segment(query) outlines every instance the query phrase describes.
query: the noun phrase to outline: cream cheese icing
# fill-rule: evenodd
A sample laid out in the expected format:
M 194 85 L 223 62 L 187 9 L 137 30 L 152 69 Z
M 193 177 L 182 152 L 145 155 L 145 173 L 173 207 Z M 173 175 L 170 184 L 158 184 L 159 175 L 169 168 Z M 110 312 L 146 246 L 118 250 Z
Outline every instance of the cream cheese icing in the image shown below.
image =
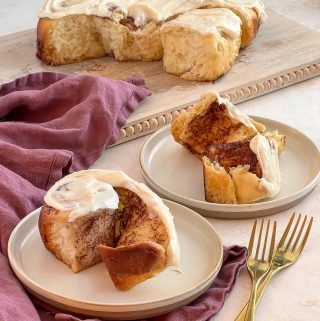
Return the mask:
M 69 211 L 69 221 L 73 221 L 78 218 L 86 215 L 91 212 L 94 212 L 100 209 L 118 209 L 119 199 L 118 195 L 110 184 L 106 182 L 100 181 L 93 177 L 78 176 L 76 180 L 71 178 L 65 179 L 63 183 L 57 182 L 49 191 L 45 196 L 45 202 L 52 207 L 60 211 Z
M 73 173 L 65 177 L 53 185 L 49 190 L 45 196 L 45 203 L 50 206 L 59 210 L 69 213 L 69 222 L 80 216 L 85 215 L 84 210 L 94 211 L 95 206 L 115 209 L 118 205 L 119 200 L 115 194 L 113 187 L 123 187 L 137 194 L 143 200 L 147 207 L 150 218 L 159 216 L 167 228 L 169 239 L 169 243 L 167 249 L 167 266 L 173 266 L 178 267 L 180 254 L 178 239 L 175 230 L 173 218 L 167 206 L 162 202 L 161 198 L 154 193 L 144 184 L 136 182 L 121 171 L 102 170 L 92 169 Z M 100 188 L 105 190 L 99 191 Z M 105 195 L 106 199 L 102 200 Z
M 256 154 L 257 158 L 262 170 L 262 177 L 260 180 L 260 188 L 265 188 L 267 192 L 269 197 L 273 197 L 279 193 L 281 184 L 281 177 L 279 165 L 278 152 L 278 146 L 274 139 L 271 139 L 269 142 L 262 134 L 258 134 L 252 138 L 250 142 L 250 149 Z
M 90 15 L 94 15 L 102 17 L 107 17 L 112 19 L 115 13 L 121 13 L 126 16 L 129 0 L 117 0 L 113 1 L 107 0 L 47 0 L 47 1 L 41 10 L 38 11 L 38 17 L 43 18 L 58 19 L 70 15 L 81 14 Z
M 205 9 L 207 10 L 198 9 L 187 12 L 180 15 L 175 19 L 168 22 L 161 27 L 161 30 L 164 31 L 177 26 L 181 26 L 185 28 L 193 29 L 204 34 L 210 34 L 218 32 L 223 32 L 232 38 L 240 37 L 241 33 L 241 22 L 240 18 L 231 11 L 227 9 L 223 8 L 216 8 L 214 9 Z
M 150 20 L 155 21 L 164 21 L 171 17 L 194 9 L 214 6 L 223 7 L 225 3 L 230 5 L 234 5 L 241 9 L 250 8 L 256 11 L 261 23 L 266 20 L 266 15 L 264 6 L 262 0 L 170 0 L 166 1 L 160 0 L 147 0 L 143 1 L 139 0 L 47 0 L 46 4 L 38 13 L 38 18 L 45 18 L 58 19 L 65 16 L 75 14 L 80 14 L 95 15 L 103 17 L 107 17 L 112 19 L 115 11 L 121 12 L 126 16 L 132 17 L 136 26 L 140 26 L 144 25 L 146 21 Z

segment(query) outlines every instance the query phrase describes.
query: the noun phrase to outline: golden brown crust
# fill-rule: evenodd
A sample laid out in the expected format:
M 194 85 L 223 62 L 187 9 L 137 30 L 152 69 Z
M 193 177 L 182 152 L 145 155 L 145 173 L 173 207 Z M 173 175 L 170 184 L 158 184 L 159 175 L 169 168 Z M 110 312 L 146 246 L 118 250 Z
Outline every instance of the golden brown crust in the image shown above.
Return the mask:
M 242 141 L 219 144 L 212 144 L 208 146 L 205 152 L 206 157 L 202 157 L 205 185 L 205 193 L 207 201 L 217 203 L 230 203 L 249 204 L 265 198 L 268 196 L 266 189 L 261 186 L 260 181 L 263 175 L 261 167 L 256 156 L 250 148 L 250 140 L 247 139 Z M 285 136 L 279 134 L 276 132 L 267 132 L 262 134 L 268 139 L 274 139 L 278 146 L 279 155 L 284 150 L 285 140 Z
M 244 139 L 253 137 L 257 132 L 252 128 L 246 127 L 245 124 L 232 122 L 229 116 L 226 112 L 226 108 L 223 104 L 219 104 L 215 95 L 209 93 L 201 98 L 200 102 L 195 104 L 191 110 L 187 112 L 181 112 L 179 116 L 172 122 L 171 132 L 175 140 L 187 148 L 194 153 L 203 156 L 207 146 L 213 143 L 221 143 L 239 141 Z M 262 131 L 266 129 L 263 125 L 256 123 L 258 131 Z
M 57 210 L 45 204 L 41 210 L 38 223 L 40 233 L 44 246 L 54 255 L 68 266 L 74 272 L 78 272 L 101 261 L 101 255 L 116 287 L 121 290 L 127 290 L 141 282 L 156 275 L 167 267 L 167 249 L 169 242 L 169 235 L 166 227 L 159 216 L 150 213 L 145 203 L 134 193 L 127 189 L 114 187 L 119 196 L 119 207 L 117 211 L 105 210 L 99 210 L 93 213 L 78 218 L 71 222 L 67 221 L 70 213 Z
M 242 22 L 242 27 L 241 44 L 240 48 L 242 49 L 246 47 L 253 41 L 257 34 L 260 26 L 259 19 L 257 13 L 252 9 L 248 8 L 245 10 L 246 14 L 244 16 L 241 9 L 240 11 L 235 5 L 234 7 L 230 7 L 230 8 L 233 12 L 239 16 Z
M 118 194 L 121 206 L 116 215 L 117 220 L 121 220 L 122 229 L 115 248 L 111 248 L 107 246 L 100 246 L 99 249 L 109 273 L 116 287 L 121 290 L 127 290 L 133 287 L 139 283 L 154 276 L 166 268 L 167 256 L 166 250 L 168 246 L 169 237 L 165 226 L 159 217 L 154 217 L 148 210 L 145 203 L 134 193 L 124 188 L 114 188 Z
M 67 212 L 61 212 L 45 204 L 41 210 L 38 223 L 40 235 L 44 245 L 51 253 L 68 266 L 72 271 L 76 273 L 102 261 L 100 255 L 96 247 L 97 244 L 104 244 L 110 246 L 114 246 L 114 211 L 110 210 L 99 210 L 94 213 L 78 218 L 70 223 L 68 219 L 69 215 Z
M 60 65 L 80 62 L 87 59 L 102 57 L 108 55 L 113 55 L 118 61 L 132 61 L 136 60 L 149 61 L 158 60 L 162 58 L 163 54 L 163 49 L 160 37 L 160 25 L 154 22 L 147 23 L 144 27 L 138 28 L 133 25 L 131 18 L 123 19 L 118 23 L 107 18 L 90 15 L 70 15 L 56 20 L 45 18 L 39 19 L 37 29 L 37 57 L 46 63 L 52 65 Z
M 240 18 L 242 23 L 241 26 L 242 33 L 241 34 L 241 44 L 240 48 L 242 49 L 246 47 L 253 41 L 257 34 L 260 26 L 258 15 L 254 9 L 248 8 L 241 8 L 235 4 L 232 4 L 227 2 L 223 2 L 221 6 L 219 3 L 214 2 L 206 7 L 211 8 L 213 7 L 218 8 L 226 8 L 231 10 Z
M 136 285 L 152 277 L 161 272 L 166 264 L 166 254 L 163 247 L 154 242 L 146 242 L 130 245 L 121 246 L 114 248 L 100 245 L 98 248 L 112 280 L 115 286 L 120 290 L 125 291 L 130 289 Z
M 87 59 L 103 57 L 105 54 L 103 47 L 99 40 L 99 36 L 93 25 L 93 16 L 79 15 L 71 15 L 58 19 L 40 18 L 37 26 L 37 57 L 49 65 L 60 65 L 80 62 Z M 78 25 L 78 29 L 74 27 Z
M 228 72 L 234 63 L 239 51 L 241 42 L 240 34 L 235 37 L 230 37 L 223 32 L 218 31 L 205 34 L 194 28 L 183 25 L 173 23 L 170 21 L 161 27 L 161 37 L 164 49 L 163 61 L 164 65 L 164 70 L 168 73 L 177 75 L 186 80 L 209 81 L 213 81 Z M 211 11 L 214 20 L 214 12 L 222 9 L 199 9 L 201 10 L 190 11 L 190 16 L 194 12 L 208 11 L 208 17 Z M 240 28 L 240 20 L 229 10 L 223 9 L 237 20 Z M 196 17 L 201 20 L 201 17 Z
M 268 193 L 266 189 L 260 186 L 260 179 L 254 174 L 249 171 L 249 166 L 240 166 L 231 170 L 230 174 L 235 185 L 237 201 L 240 204 L 248 204 L 256 202 L 267 197 L 268 197 Z
M 234 183 L 230 175 L 226 171 L 223 167 L 219 166 L 219 164 L 210 162 L 210 159 L 205 156 L 202 158 L 203 166 L 204 185 L 205 191 L 205 197 L 206 201 L 215 203 L 228 204 L 236 204 L 237 202 Z
M 53 56 L 52 55 L 50 48 L 47 44 L 48 40 L 48 36 L 53 26 L 53 21 L 49 19 L 45 18 L 41 18 L 38 22 L 37 27 L 37 51 L 36 56 L 43 61 L 48 64 L 55 64 L 53 60 L 49 58 Z

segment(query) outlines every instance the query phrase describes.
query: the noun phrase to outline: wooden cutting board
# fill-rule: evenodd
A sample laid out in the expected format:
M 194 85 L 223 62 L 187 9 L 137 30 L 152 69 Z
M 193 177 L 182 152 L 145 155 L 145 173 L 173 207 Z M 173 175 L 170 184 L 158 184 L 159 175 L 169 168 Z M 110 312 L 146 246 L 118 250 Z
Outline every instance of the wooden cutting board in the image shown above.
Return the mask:
M 149 133 L 169 123 L 178 115 L 180 110 L 189 106 L 204 92 L 208 90 L 216 90 L 236 103 L 242 102 L 301 81 L 320 75 L 320 34 L 269 10 L 269 19 L 267 24 L 262 26 L 254 42 L 247 48 L 241 50 L 235 64 L 227 74 L 214 82 L 198 82 L 182 80 L 175 76 L 164 73 L 162 67 L 162 61 L 150 62 L 118 62 L 109 57 L 92 60 L 77 64 L 54 67 L 45 65 L 35 57 L 36 45 L 36 33 L 34 29 L 6 36 L 0 38 L 0 83 L 9 81 L 24 74 L 40 71 L 50 71 L 74 73 L 92 73 L 119 79 L 125 79 L 134 74 L 142 75 L 148 86 L 153 92 L 130 117 L 121 132 L 118 144 Z

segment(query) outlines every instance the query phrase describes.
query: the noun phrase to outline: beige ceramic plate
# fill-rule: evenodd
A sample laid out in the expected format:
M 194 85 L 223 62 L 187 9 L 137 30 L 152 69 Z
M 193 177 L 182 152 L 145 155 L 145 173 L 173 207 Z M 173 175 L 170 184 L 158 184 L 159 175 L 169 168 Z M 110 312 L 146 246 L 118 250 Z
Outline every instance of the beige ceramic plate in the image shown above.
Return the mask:
M 156 277 L 149 280 L 126 292 L 116 290 L 103 264 L 101 263 L 77 274 L 73 273 L 45 249 L 40 238 L 38 227 L 39 210 L 34 211 L 21 221 L 13 231 L 9 239 L 8 250 L 10 264 L 16 275 L 27 289 L 36 296 L 57 307 L 65 310 L 108 319 L 127 319 L 147 317 L 164 313 L 185 305 L 197 297 L 209 287 L 216 277 L 222 262 L 223 246 L 220 238 L 212 226 L 205 219 L 186 207 L 170 201 L 164 201 L 173 214 L 181 248 L 181 267 L 183 275 L 168 269 Z
M 170 126 L 165 127 L 154 134 L 145 142 L 140 154 L 140 161 L 144 177 L 147 182 L 156 192 L 165 197 L 195 209 L 199 213 L 209 217 L 228 219 L 237 219 L 258 217 L 279 212 L 291 207 L 299 202 L 316 187 L 320 174 L 320 152 L 314 143 L 302 133 L 291 127 L 276 121 L 259 117 L 251 117 L 266 125 L 268 130 L 278 129 L 280 133 L 286 135 L 286 150 L 280 157 L 280 166 L 282 174 L 282 184 L 280 193 L 274 199 L 267 199 L 254 204 L 229 205 L 205 202 L 204 194 L 202 163 L 186 149 L 174 141 L 170 131 Z

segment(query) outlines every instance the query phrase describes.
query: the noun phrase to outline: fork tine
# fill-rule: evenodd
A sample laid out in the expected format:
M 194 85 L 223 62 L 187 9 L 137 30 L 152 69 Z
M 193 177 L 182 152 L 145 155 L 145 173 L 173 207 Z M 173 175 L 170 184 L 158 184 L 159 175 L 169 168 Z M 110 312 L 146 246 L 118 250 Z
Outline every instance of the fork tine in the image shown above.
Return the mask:
M 295 213 L 293 213 L 287 226 L 279 243 L 277 249 L 281 249 L 281 248 L 283 245 L 285 241 L 287 236 L 290 229 L 295 216 Z
M 292 249 L 292 251 L 295 251 L 297 245 L 299 241 L 302 234 L 302 232 L 304 228 L 307 218 L 307 215 L 305 215 L 303 222 L 298 234 Z
M 289 248 L 295 235 L 297 229 L 301 218 L 301 212 L 299 215 L 296 223 L 290 237 L 285 249 L 286 252 Z
M 270 245 L 269 256 L 269 262 L 271 262 L 273 256 L 275 244 L 276 231 L 277 223 L 275 220 L 274 222 L 272 236 Z
M 266 230 L 264 243 L 262 255 L 262 259 L 264 262 L 264 257 L 266 249 L 267 242 L 268 238 L 268 235 L 270 223 L 270 219 L 268 219 L 267 228 Z
M 255 260 L 259 259 L 258 258 L 259 251 L 260 247 L 262 232 L 263 231 L 264 219 L 262 219 L 261 226 L 260 225 L 260 230 L 259 234 L 258 241 L 256 249 Z
M 257 222 L 257 219 L 255 219 L 252 230 L 249 243 L 248 250 L 248 256 L 250 257 L 252 253 L 253 246 L 255 234 Z
M 309 235 L 312 225 L 313 221 L 313 217 L 312 216 L 308 226 L 303 239 L 300 245 L 297 250 L 300 253 L 303 249 L 305 245 Z

